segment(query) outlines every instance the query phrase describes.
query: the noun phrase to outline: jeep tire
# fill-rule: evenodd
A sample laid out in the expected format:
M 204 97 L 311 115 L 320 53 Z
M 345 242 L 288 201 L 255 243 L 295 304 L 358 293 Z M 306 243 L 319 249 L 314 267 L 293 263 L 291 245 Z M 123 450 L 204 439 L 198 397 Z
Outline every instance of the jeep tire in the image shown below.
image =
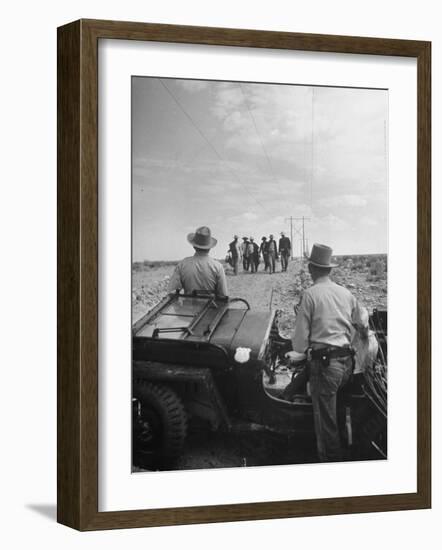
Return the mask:
M 133 459 L 134 465 L 149 468 L 160 469 L 170 465 L 181 453 L 187 434 L 187 423 L 186 412 L 182 402 L 174 390 L 163 384 L 149 382 L 139 378 L 134 385 L 133 396 L 139 404 L 137 412 L 134 416 L 133 437 Z

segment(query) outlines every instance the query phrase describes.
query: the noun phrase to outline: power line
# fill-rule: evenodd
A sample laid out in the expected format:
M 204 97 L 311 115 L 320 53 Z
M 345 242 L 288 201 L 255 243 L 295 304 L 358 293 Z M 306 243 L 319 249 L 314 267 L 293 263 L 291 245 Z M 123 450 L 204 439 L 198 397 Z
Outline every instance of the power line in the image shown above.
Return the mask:
M 313 86 L 312 88 L 311 114 L 311 159 L 310 182 L 310 208 L 312 212 L 313 192 L 314 167 L 314 114 L 315 90 Z
M 244 100 L 244 102 L 251 118 L 257 135 L 262 149 L 268 164 L 272 176 L 274 181 L 278 185 L 279 190 L 281 194 L 281 188 L 279 182 L 276 177 L 271 161 L 266 150 L 257 126 L 255 118 L 249 106 L 245 92 L 243 87 L 240 82 L 238 85 L 242 93 Z
M 209 146 L 216 156 L 221 162 L 225 162 L 225 159 L 223 159 L 215 147 L 201 130 L 195 122 L 190 114 L 186 110 L 182 105 L 174 93 L 170 89 L 163 81 L 161 78 L 159 81 L 175 102 L 192 125 L 203 139 Z M 240 181 L 238 177 L 228 165 L 226 167 L 237 181 L 240 184 L 250 197 L 252 197 L 259 206 L 268 214 L 270 214 L 267 210 L 262 204 L 247 188 L 244 183 Z

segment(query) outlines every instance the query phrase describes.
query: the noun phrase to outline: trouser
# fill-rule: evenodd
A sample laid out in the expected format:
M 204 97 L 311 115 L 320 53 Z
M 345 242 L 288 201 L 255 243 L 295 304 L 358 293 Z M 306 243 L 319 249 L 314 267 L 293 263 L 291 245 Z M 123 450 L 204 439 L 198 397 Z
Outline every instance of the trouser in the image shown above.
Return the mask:
M 245 256 L 243 256 L 243 267 L 244 271 L 248 271 L 249 270 L 250 262 L 250 258 Z
M 263 254 L 264 266 L 265 271 L 267 271 L 269 268 L 270 267 L 269 262 L 269 258 L 268 254 Z
M 232 257 L 232 265 L 235 276 L 236 275 L 238 274 L 239 262 L 239 257 Z
M 281 265 L 282 271 L 287 271 L 288 263 L 290 252 L 285 250 L 284 250 L 280 252 L 281 258 Z
M 337 391 L 346 384 L 350 377 L 352 370 L 352 357 L 331 359 L 329 365 L 324 366 L 320 360 L 316 359 L 312 360 L 310 364 L 310 386 L 313 408 L 318 455 L 321 462 L 339 461 L 343 459 L 337 415 Z
M 251 272 L 254 273 L 256 272 L 257 268 L 257 267 L 254 255 L 253 257 L 252 255 L 250 259 Z
M 274 273 L 275 272 L 276 262 L 276 255 L 273 253 L 269 253 L 268 259 L 269 263 L 270 273 Z

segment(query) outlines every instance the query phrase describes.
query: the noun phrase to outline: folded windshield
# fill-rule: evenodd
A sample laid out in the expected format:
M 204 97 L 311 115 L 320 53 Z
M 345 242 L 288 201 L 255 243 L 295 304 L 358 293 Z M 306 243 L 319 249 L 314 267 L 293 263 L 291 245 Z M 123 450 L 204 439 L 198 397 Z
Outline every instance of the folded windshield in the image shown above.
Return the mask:
M 155 338 L 162 337 L 172 339 L 182 339 L 195 334 L 202 335 L 210 331 L 212 322 L 220 312 L 224 311 L 227 305 L 225 300 L 220 301 L 215 298 L 209 297 L 207 298 L 172 295 L 161 306 L 158 310 L 147 316 L 141 326 L 136 327 L 136 336 L 151 337 Z

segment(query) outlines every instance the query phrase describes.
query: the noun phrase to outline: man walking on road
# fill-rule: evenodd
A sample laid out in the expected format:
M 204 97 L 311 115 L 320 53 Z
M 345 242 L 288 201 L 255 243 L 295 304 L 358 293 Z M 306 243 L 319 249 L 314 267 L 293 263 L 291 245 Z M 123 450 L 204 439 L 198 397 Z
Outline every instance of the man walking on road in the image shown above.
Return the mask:
M 368 338 L 368 313 L 347 289 L 334 283 L 329 277 L 331 269 L 337 265 L 331 263 L 332 249 L 326 245 L 314 244 L 308 262 L 308 268 L 313 281 L 313 286 L 305 290 L 297 316 L 292 341 L 294 351 L 286 354 L 287 358 L 295 360 L 301 353 L 311 357 L 309 364 L 310 370 L 309 376 L 318 454 L 320 461 L 339 461 L 343 459 L 337 416 L 337 393 L 348 381 L 353 369 L 353 351 L 351 345 L 353 328 L 357 329 L 362 338 Z
M 254 238 L 250 236 L 250 242 L 252 247 L 251 258 L 251 269 L 252 273 L 253 273 L 257 272 L 259 263 L 259 246 L 258 244 L 254 242 Z
M 253 254 L 254 250 L 253 243 L 253 239 L 254 238 L 250 237 L 247 241 L 247 247 L 246 251 L 247 257 L 247 262 L 248 270 L 250 267 L 250 269 L 253 274 L 254 270 Z
M 219 296 L 227 296 L 227 284 L 224 270 L 220 262 L 214 259 L 209 256 L 209 251 L 217 244 L 217 240 L 211 236 L 211 230 L 207 227 L 203 226 L 196 229 L 195 233 L 191 233 L 187 235 L 187 240 L 194 248 L 195 254 L 182 260 L 177 265 L 169 283 L 168 292 L 172 292 L 183 289 L 185 294 L 190 294 L 196 291 L 204 291 L 211 292 Z
M 234 272 L 235 275 L 238 275 L 239 261 L 240 263 L 241 255 L 241 246 L 238 240 L 238 236 L 234 234 L 233 240 L 229 245 L 229 249 L 231 256 L 232 261 L 232 265 Z
M 260 247 L 260 253 L 262 254 L 264 265 L 264 269 L 266 272 L 269 268 L 269 261 L 268 246 L 267 237 L 263 236 L 262 241 Z
M 243 243 L 241 243 L 241 250 L 243 265 L 243 270 L 248 272 L 249 268 L 250 262 L 248 254 L 249 241 L 247 237 L 243 237 Z
M 288 264 L 290 256 L 291 250 L 291 243 L 289 238 L 285 236 L 285 232 L 281 232 L 281 237 L 279 240 L 279 252 L 281 259 L 281 268 L 283 272 L 287 271 Z
M 275 273 L 276 261 L 278 259 L 278 255 L 277 244 L 272 234 L 270 236 L 269 234 L 268 249 L 269 272 L 270 274 Z

